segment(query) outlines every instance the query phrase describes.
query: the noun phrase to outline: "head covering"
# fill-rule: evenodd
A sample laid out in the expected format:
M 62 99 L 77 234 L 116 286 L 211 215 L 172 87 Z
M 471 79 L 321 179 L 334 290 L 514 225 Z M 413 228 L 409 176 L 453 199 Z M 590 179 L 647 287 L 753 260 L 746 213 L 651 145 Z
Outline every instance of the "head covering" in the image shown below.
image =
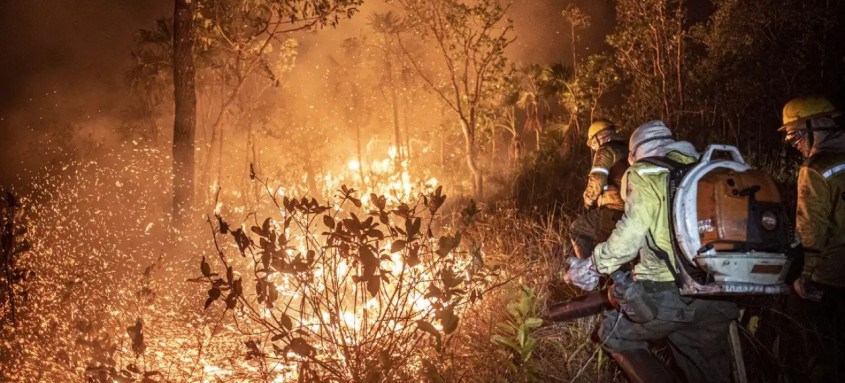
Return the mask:
M 783 124 L 777 131 L 789 131 L 797 129 L 806 129 L 804 122 L 808 120 L 824 117 L 834 118 L 840 116 L 841 114 L 828 99 L 820 96 L 806 96 L 795 98 L 789 101 L 784 107 L 782 113 L 782 120 Z
M 606 130 L 595 135 L 595 140 L 600 146 L 608 142 L 615 141 L 620 141 L 624 142 L 625 140 L 621 135 L 614 130 Z
M 615 125 L 610 121 L 606 119 L 598 119 L 593 122 L 588 129 L 586 144 L 588 147 L 591 146 L 591 142 L 595 136 L 602 132 L 610 130 L 615 132 Z
M 820 152 L 841 152 L 845 151 L 845 132 L 841 129 L 831 129 L 837 126 L 834 119 L 826 117 L 816 118 L 813 122 L 813 130 L 812 134 L 814 135 L 813 144 L 808 155 L 813 155 Z
M 686 155 L 698 158 L 700 155 L 692 144 L 686 141 L 676 141 L 672 138 L 672 134 L 668 127 L 660 120 L 654 120 L 645 123 L 640 126 L 632 133 L 629 143 L 629 163 L 633 163 L 643 158 L 650 157 L 662 157 L 672 151 L 676 151 Z

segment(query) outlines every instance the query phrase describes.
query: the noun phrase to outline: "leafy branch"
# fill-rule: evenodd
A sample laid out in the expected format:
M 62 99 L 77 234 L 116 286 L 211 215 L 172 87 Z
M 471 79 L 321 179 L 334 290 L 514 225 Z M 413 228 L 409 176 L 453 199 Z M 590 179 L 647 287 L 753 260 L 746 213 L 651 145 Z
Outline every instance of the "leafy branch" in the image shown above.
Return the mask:
M 317 380 L 389 380 L 416 375 L 411 365 L 421 356 L 421 346 L 432 345 L 435 351 L 442 351 L 447 341 L 458 329 L 461 313 L 483 295 L 493 276 L 491 270 L 484 267 L 481 253 L 468 231 L 479 212 L 474 203 L 465 208 L 454 232 L 435 236 L 440 211 L 446 199 L 441 187 L 411 204 L 400 203 L 390 207 L 386 196 L 371 194 L 365 204 L 355 190 L 342 185 L 333 201 L 321 203 L 314 198 L 281 196 L 259 179 L 279 212 L 250 227 L 233 227 L 219 215 L 207 220 L 212 232 L 216 254 L 213 258 L 201 258 L 200 276 L 191 280 L 205 283 L 209 287 L 205 307 L 210 310 L 217 301 L 224 300 L 226 310 L 244 325 L 243 335 L 265 337 L 247 342 L 247 357 L 298 366 L 300 376 L 310 376 Z M 240 258 L 227 255 L 227 248 L 236 248 Z M 225 245 L 220 235 L 230 237 Z

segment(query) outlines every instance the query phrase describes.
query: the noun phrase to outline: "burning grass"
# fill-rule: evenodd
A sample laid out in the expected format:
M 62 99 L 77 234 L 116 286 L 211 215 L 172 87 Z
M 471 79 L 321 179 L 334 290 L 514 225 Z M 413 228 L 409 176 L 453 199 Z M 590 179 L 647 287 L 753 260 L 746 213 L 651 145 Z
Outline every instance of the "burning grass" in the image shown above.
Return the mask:
M 56 162 L 43 170 L 23 202 L 32 250 L 21 254 L 18 265 L 35 274 L 15 291 L 21 294 L 15 323 L 3 318 L 1 380 L 21 382 L 52 381 L 130 382 L 443 381 L 559 381 L 571 379 L 596 349 L 587 336 L 595 320 L 516 330 L 540 316 L 545 299 L 573 294 L 559 281 L 559 270 L 566 248 L 562 227 L 566 227 L 566 217 L 550 217 L 543 221 L 521 217 L 514 208 L 502 203 L 478 208 L 473 203 L 448 200 L 432 178 L 413 183 L 403 171 L 367 172 L 361 193 L 337 184 L 358 178 L 354 166 L 321 179 L 324 190 L 333 187 L 334 196 L 292 197 L 299 186 L 273 187 L 258 174 L 246 190 L 223 191 L 207 214 L 194 214 L 195 223 L 182 233 L 172 229 L 167 215 L 170 180 L 154 169 L 166 169 L 167 157 L 152 149 L 131 145 L 93 160 Z M 609 365 L 595 358 L 579 377 L 588 380 L 612 375 Z M 535 291 L 518 321 L 511 314 L 528 289 Z M 516 350 L 495 342 L 498 336 L 528 347 Z M 257 189 L 265 195 L 248 206 L 239 203 Z
M 206 308 L 221 299 L 244 335 L 256 338 L 247 342 L 249 357 L 261 360 L 268 374 L 284 374 L 285 379 L 298 379 L 301 375 L 308 381 L 398 381 L 419 376 L 430 356 L 425 353 L 427 343 L 433 343 L 435 352 L 442 352 L 445 340 L 457 329 L 461 313 L 483 295 L 496 277 L 495 270 L 485 267 L 480 247 L 467 232 L 478 211 L 473 204 L 464 209 L 454 234 L 434 235 L 440 226 L 435 217 L 446 199 L 440 188 L 411 205 L 402 202 L 390 209 L 386 196 L 371 194 L 367 206 L 356 195 L 355 190 L 342 186 L 335 200 L 320 204 L 316 199 L 276 198 L 276 193 L 269 191 L 279 215 L 258 221 L 247 230 L 245 226 L 234 228 L 219 216 L 209 221 L 214 235 L 217 268 L 213 268 L 203 257 L 200 280 L 209 285 Z M 218 234 L 231 236 L 229 247 L 217 239 Z M 240 256 L 227 255 L 234 246 Z

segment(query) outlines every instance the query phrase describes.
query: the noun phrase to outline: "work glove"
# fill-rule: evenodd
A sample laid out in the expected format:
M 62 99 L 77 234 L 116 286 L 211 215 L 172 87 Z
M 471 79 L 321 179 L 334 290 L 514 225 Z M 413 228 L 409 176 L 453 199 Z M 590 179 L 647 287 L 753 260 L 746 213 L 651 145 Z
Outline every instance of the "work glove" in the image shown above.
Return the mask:
M 817 286 L 814 282 L 807 280 L 803 275 L 793 282 L 793 287 L 797 295 L 804 299 L 816 302 L 820 302 L 823 294 L 823 290 Z
M 600 274 L 596 271 L 591 258 L 581 259 L 574 257 L 570 257 L 565 261 L 569 267 L 568 271 L 564 274 L 564 281 L 586 291 L 594 290 L 598 285 Z

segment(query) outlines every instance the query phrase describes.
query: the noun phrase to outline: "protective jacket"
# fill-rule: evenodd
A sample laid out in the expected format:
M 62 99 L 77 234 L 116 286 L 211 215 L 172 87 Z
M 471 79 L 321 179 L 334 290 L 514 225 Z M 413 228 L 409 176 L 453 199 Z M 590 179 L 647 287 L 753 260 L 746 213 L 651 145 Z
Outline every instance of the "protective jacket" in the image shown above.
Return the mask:
M 668 169 L 639 160 L 625 172 L 622 184 L 623 188 L 622 192 L 626 197 L 624 207 L 624 214 L 607 241 L 596 246 L 593 252 L 593 263 L 599 273 L 610 274 L 624 264 L 636 258 L 639 251 L 640 259 L 634 270 L 637 280 L 664 282 L 674 281 L 673 275 L 664 261 L 659 258 L 652 249 L 660 249 L 669 254 L 670 261 L 674 267 L 674 259 L 670 233 L 667 195 Z M 683 164 L 693 163 L 697 158 L 677 152 L 670 152 L 666 157 Z
M 593 156 L 591 169 L 588 178 L 588 183 L 584 195 L 586 201 L 596 201 L 599 207 L 604 207 L 616 210 L 623 210 L 624 203 L 620 194 L 623 174 L 627 168 L 627 162 L 628 152 L 626 142 L 619 140 L 611 140 L 601 145 Z
M 805 263 L 802 273 L 805 279 L 828 286 L 845 287 L 845 143 L 845 137 L 839 136 L 826 145 L 818 145 L 800 168 L 798 178 L 798 194 L 796 214 L 796 227 L 805 251 Z

